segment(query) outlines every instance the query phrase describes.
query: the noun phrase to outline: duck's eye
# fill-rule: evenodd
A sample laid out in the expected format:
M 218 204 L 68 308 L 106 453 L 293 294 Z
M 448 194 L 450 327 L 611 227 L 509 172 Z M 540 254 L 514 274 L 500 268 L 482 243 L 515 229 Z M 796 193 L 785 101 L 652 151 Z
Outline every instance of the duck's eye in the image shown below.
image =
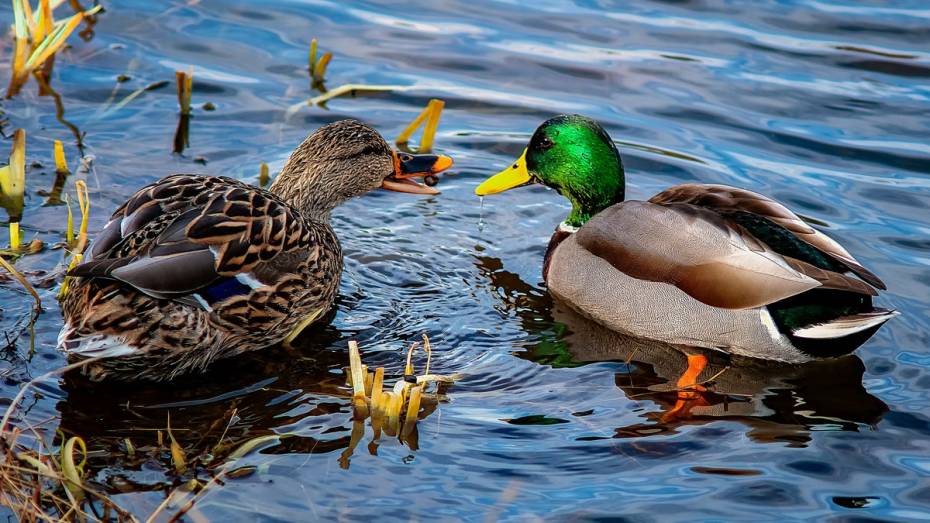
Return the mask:
M 539 145 L 539 147 L 543 149 L 547 149 L 551 148 L 554 144 L 554 142 L 548 137 L 544 137 L 540 140 Z

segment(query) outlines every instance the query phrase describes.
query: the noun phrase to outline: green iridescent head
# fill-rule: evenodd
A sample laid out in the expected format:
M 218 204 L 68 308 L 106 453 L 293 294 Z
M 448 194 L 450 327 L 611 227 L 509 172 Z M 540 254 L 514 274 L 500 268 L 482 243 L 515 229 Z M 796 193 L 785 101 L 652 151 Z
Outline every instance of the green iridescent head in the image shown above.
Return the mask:
M 623 200 L 625 183 L 622 163 L 618 150 L 604 129 L 595 121 L 579 115 L 560 115 L 545 122 L 537 128 L 522 156 L 513 165 L 482 183 L 475 191 L 479 195 L 492 194 L 533 182 L 541 183 L 556 190 L 571 202 L 573 208 L 566 221 L 570 226 L 580 226 L 603 209 Z

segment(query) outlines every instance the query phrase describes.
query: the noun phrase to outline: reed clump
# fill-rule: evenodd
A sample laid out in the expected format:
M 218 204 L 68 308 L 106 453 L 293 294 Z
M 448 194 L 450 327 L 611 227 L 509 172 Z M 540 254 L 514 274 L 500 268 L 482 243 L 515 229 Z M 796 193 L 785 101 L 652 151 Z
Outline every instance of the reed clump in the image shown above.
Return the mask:
M 431 99 L 426 107 L 401 133 L 395 141 L 398 146 L 403 148 L 407 147 L 410 138 L 416 130 L 425 125 L 421 140 L 415 152 L 426 153 L 431 151 L 441 114 L 445 104 L 444 100 L 438 99 Z
M 311 81 L 311 89 L 316 89 L 325 92 L 325 88 L 324 84 L 326 69 L 333 56 L 332 52 L 326 52 L 318 57 L 318 42 L 315 38 L 311 40 L 308 61 L 308 71 Z
M 55 54 L 63 47 L 67 39 L 82 21 L 98 12 L 102 7 L 98 5 L 91 9 L 79 12 L 63 20 L 55 22 L 52 11 L 64 0 L 40 0 L 38 5 L 34 10 L 28 0 L 12 0 L 14 19 L 14 43 L 11 68 L 11 76 L 6 95 L 9 99 L 17 94 L 28 81 L 31 74 L 38 72 L 44 73 L 45 79 L 49 78 Z
M 265 435 L 238 441 L 226 441 L 226 430 L 221 434 L 218 441 L 206 452 L 192 448 L 184 449 L 173 434 L 183 429 L 173 428 L 169 418 L 164 431 L 158 429 L 155 442 L 137 447 L 129 438 L 123 438 L 126 462 L 139 463 L 158 458 L 166 452 L 170 453 L 172 467 L 178 479 L 189 477 L 191 468 L 198 471 L 197 477 L 186 480 L 167 494 L 163 502 L 148 516 L 137 517 L 121 507 L 92 480 L 88 470 L 88 442 L 77 435 L 66 435 L 59 431 L 50 432 L 61 436 L 50 441 L 46 436 L 50 431 L 47 426 L 54 418 L 33 425 L 21 418 L 15 426 L 13 421 L 18 415 L 25 419 L 25 413 L 20 409 L 28 392 L 38 383 L 58 378 L 65 373 L 95 362 L 100 358 L 93 358 L 71 364 L 31 380 L 22 387 L 0 419 L 0 505 L 9 507 L 18 520 L 26 522 L 93 521 L 179 521 L 186 513 L 196 522 L 196 503 L 212 490 L 223 485 L 225 479 L 238 477 L 249 472 L 250 468 L 242 466 L 241 459 L 252 452 L 277 443 L 289 434 Z M 227 429 L 236 417 L 236 409 L 232 409 Z M 197 479 L 205 474 L 211 478 L 205 481 Z
M 413 343 L 408 350 L 403 378 L 397 380 L 392 387 L 384 388 L 384 368 L 380 367 L 371 371 L 362 363 L 358 344 L 354 341 L 349 341 L 349 382 L 352 388 L 353 426 L 349 444 L 340 457 L 340 467 L 348 468 L 349 460 L 365 432 L 365 420 L 369 418 L 374 434 L 368 450 L 374 453 L 382 433 L 390 437 L 396 437 L 415 451 L 418 446 L 417 422 L 426 413 L 420 409 L 428 404 L 437 405 L 444 389 L 460 378 L 459 374 L 448 375 L 430 374 L 432 350 L 428 336 L 424 334 L 422 342 Z M 426 352 L 427 360 L 422 374 L 416 375 L 412 360 L 413 353 L 420 347 Z M 426 388 L 431 384 L 436 384 L 435 390 L 429 393 Z

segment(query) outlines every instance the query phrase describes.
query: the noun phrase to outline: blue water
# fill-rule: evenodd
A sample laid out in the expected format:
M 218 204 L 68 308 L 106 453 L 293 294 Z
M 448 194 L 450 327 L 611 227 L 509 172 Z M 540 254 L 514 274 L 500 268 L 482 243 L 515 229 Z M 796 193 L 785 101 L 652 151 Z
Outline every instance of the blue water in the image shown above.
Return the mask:
M 86 179 L 92 193 L 91 232 L 100 230 L 111 211 L 138 187 L 175 171 L 221 174 L 255 182 L 262 160 L 276 173 L 295 144 L 322 123 L 345 117 L 362 118 L 392 138 L 434 97 L 446 100 L 435 148 L 457 160 L 451 174 L 442 177 L 438 198 L 379 192 L 351 202 L 334 213 L 347 262 L 338 311 L 330 325 L 305 332 L 294 351 L 273 349 L 225 363 L 209 374 L 166 387 L 50 383 L 29 394 L 17 422 L 52 419 L 48 428 L 82 436 L 90 444 L 89 482 L 144 519 L 180 481 L 154 435 L 170 417 L 176 435 L 191 456 L 209 451 L 228 422 L 227 442 L 277 432 L 295 435 L 244 459 L 255 472 L 211 489 L 195 506 L 209 520 L 291 521 L 319 519 L 496 520 L 624 518 L 629 521 L 812 520 L 867 518 L 894 521 L 930 519 L 930 318 L 930 145 L 930 7 L 924 2 L 549 2 L 392 2 L 258 1 L 108 2 L 89 42 L 73 37 L 72 48 L 58 57 L 53 77 L 70 121 L 84 133 L 89 166 L 68 180 Z M 877 302 L 903 312 L 852 356 L 797 368 L 712 360 L 708 373 L 723 371 L 706 402 L 676 418 L 672 389 L 685 364 L 683 354 L 613 337 L 556 306 L 547 295 L 539 274 L 546 241 L 569 207 L 555 192 L 533 187 L 478 201 L 472 191 L 481 179 L 513 161 L 538 123 L 559 112 L 579 112 L 600 120 L 618 142 L 627 169 L 629 198 L 645 198 L 668 186 L 689 181 L 732 184 L 768 194 L 815 221 L 890 285 Z M 339 458 L 350 442 L 351 411 L 342 371 L 347 339 L 359 339 L 368 365 L 386 365 L 392 382 L 402 370 L 403 346 L 426 331 L 433 341 L 435 371 L 466 375 L 418 426 L 418 449 L 386 437 L 369 453 L 370 429 L 349 460 Z M 5 133 L 21 126 L 28 131 L 29 189 L 24 224 L 26 236 L 54 244 L 63 238 L 64 209 L 41 206 L 53 179 L 52 140 L 61 139 L 76 172 L 79 156 L 72 133 L 56 120 L 52 99 L 37 96 L 34 81 L 16 99 L 2 101 Z M 0 328 L 16 341 L 0 353 L 0 405 L 5 406 L 27 380 L 65 364 L 54 345 L 60 321 L 53 287 L 42 290 L 46 306 L 32 335 L 20 327 L 31 301 L 12 284 L 0 282 Z M 312 96 L 305 68 L 309 39 L 335 54 L 327 74 L 328 88 L 344 83 L 400 84 L 413 89 L 333 100 L 324 107 L 289 108 Z M 177 113 L 173 71 L 190 66 L 195 76 L 189 149 L 172 155 Z M 60 249 L 19 259 L 23 271 L 49 271 L 63 259 Z M 163 79 L 173 83 L 117 106 L 131 91 Z M 11 42 L 6 37 L 0 50 L 0 81 L 7 82 Z M 141 459 L 126 459 L 123 439 L 148 450 Z M 11 8 L 3 4 L 0 23 L 11 23 Z

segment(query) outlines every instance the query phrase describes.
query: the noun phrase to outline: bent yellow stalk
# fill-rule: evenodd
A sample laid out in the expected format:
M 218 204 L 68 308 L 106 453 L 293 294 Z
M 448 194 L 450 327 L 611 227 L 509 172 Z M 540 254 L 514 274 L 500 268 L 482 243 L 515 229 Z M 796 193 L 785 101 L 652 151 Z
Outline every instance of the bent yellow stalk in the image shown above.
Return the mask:
M 66 176 L 70 174 L 65 155 L 62 142 L 59 140 L 55 140 L 53 149 L 56 168 L 56 174 L 62 174 Z
M 417 152 L 424 153 L 431 150 L 441 113 L 444 107 L 444 101 L 437 99 L 431 99 L 427 106 L 401 133 L 396 140 L 396 145 L 401 146 L 406 145 L 414 132 L 425 123 L 425 126 Z
M 82 485 L 83 467 L 86 462 L 87 454 L 87 450 L 85 442 L 79 437 L 75 436 L 68 439 L 61 448 L 60 465 L 64 478 L 63 483 L 69 495 L 78 501 L 82 500 L 84 496 L 84 491 Z M 82 458 L 80 464 L 75 464 L 74 457 L 74 449 L 76 445 L 80 448 Z
M 35 311 L 41 311 L 42 307 L 40 297 L 34 288 L 24 276 L 20 273 L 8 262 L 4 258 L 0 257 L 0 267 L 2 267 L 12 275 L 30 294 L 35 301 Z

